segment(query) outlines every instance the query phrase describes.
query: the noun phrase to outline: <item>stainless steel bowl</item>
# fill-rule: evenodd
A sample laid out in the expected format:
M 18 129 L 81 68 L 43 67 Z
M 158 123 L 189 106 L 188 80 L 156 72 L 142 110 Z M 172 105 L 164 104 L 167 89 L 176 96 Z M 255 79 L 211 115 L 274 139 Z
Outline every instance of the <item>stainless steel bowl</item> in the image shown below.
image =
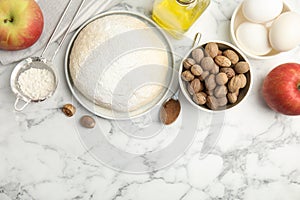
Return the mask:
M 169 88 L 174 81 L 173 79 L 175 75 L 175 70 L 173 70 L 174 62 L 174 58 L 172 52 L 172 48 L 170 43 L 167 37 L 163 31 L 152 21 L 146 17 L 142 15 L 133 12 L 123 11 L 110 11 L 98 15 L 92 18 L 83 24 L 75 33 L 71 40 L 66 52 L 65 61 L 65 74 L 68 86 L 76 100 L 84 107 L 91 112 L 98 116 L 108 119 L 122 120 L 126 120 L 134 118 L 139 117 L 149 112 L 156 106 L 162 102 L 168 94 L 170 96 L 169 92 Z M 69 63 L 69 59 L 73 45 L 76 39 L 79 34 L 87 25 L 95 20 L 111 15 L 118 15 L 131 16 L 136 18 L 146 23 L 150 28 L 154 28 L 155 32 L 164 44 L 166 48 L 168 54 L 168 58 L 169 68 L 171 68 L 168 73 L 169 81 L 168 86 L 164 88 L 160 95 L 153 101 L 144 107 L 143 108 L 128 112 L 122 112 L 116 111 L 100 105 L 96 104 L 91 100 L 84 96 L 76 87 L 74 83 L 70 74 Z M 134 39 L 138 42 L 138 37 Z M 128 41 L 132 40 L 132 37 L 128 40 Z

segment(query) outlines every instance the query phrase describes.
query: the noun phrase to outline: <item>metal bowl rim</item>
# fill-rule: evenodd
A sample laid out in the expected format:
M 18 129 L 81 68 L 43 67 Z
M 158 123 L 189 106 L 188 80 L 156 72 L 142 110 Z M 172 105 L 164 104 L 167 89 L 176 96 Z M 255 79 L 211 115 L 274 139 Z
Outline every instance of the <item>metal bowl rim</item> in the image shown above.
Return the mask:
M 148 109 L 146 111 L 133 116 L 124 117 L 120 117 L 110 116 L 100 113 L 97 112 L 92 109 L 82 101 L 73 88 L 74 87 L 71 82 L 72 81 L 70 75 L 69 77 L 69 72 L 68 61 L 71 51 L 72 46 L 76 38 L 83 28 L 93 21 L 99 18 L 101 18 L 110 15 L 120 14 L 127 15 L 131 15 L 140 18 L 144 20 L 153 26 L 158 31 L 161 36 L 165 41 L 166 47 L 170 53 L 168 53 L 170 57 L 169 60 L 171 61 L 172 69 L 174 69 L 175 61 L 173 53 L 172 55 L 173 49 L 173 48 L 170 41 L 167 36 L 160 27 L 154 23 L 151 19 L 145 16 L 135 12 L 129 11 L 108 11 L 96 15 L 88 20 L 82 24 L 74 34 L 71 39 L 67 47 L 66 53 L 65 56 L 64 68 L 67 84 L 72 94 L 79 103 L 86 109 L 90 112 L 100 117 L 111 120 L 125 120 L 137 118 L 142 116 L 148 113 L 157 105 L 163 102 L 167 97 L 166 97 L 168 93 L 168 89 L 166 90 L 160 99 L 155 105 Z M 172 70 L 171 79 L 168 87 L 170 88 L 174 81 L 175 74 L 174 70 Z M 100 106 L 91 102 L 94 106 Z M 85 97 L 84 98 L 89 101 L 91 101 Z

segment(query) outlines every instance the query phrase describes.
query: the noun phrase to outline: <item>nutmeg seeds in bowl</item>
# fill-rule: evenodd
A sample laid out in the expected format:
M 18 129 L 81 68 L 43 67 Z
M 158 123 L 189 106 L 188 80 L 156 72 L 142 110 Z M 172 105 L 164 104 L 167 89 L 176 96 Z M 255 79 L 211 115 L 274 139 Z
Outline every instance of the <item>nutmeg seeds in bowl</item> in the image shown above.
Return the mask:
M 247 96 L 252 84 L 250 63 L 245 55 L 237 48 L 231 44 L 223 41 L 211 41 L 192 49 L 183 60 L 180 67 L 179 79 L 180 85 L 184 95 L 188 100 L 192 104 L 199 109 L 211 112 L 227 110 L 234 107 L 242 101 Z

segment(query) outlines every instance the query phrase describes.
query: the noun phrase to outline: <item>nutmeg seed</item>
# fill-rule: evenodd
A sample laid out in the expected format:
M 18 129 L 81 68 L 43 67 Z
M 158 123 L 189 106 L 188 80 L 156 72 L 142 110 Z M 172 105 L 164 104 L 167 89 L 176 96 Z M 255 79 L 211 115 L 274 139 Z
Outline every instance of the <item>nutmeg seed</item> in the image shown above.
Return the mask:
M 189 71 L 187 70 L 183 72 L 182 71 L 182 76 L 181 76 L 184 81 L 192 81 L 194 79 L 194 75 Z
M 211 71 L 210 69 L 210 73 L 214 74 L 218 74 L 220 69 L 218 65 L 216 63 L 214 67 Z
M 231 62 L 227 57 L 223 56 L 216 56 L 214 59 L 217 65 L 219 65 L 221 67 L 230 67 L 232 63 Z
M 227 96 L 228 101 L 232 104 L 233 104 L 237 102 L 238 97 L 236 93 L 228 93 Z
M 193 95 L 203 90 L 204 88 L 203 84 L 201 83 L 199 79 L 194 79 L 188 86 L 188 90 L 191 95 Z
M 200 63 L 200 62 L 204 56 L 204 53 L 202 49 L 198 48 L 197 48 L 193 50 L 192 53 L 192 57 L 195 61 L 196 63 Z
M 62 111 L 67 117 L 71 117 L 75 114 L 76 110 L 75 106 L 74 106 L 71 104 L 66 104 L 62 107 Z
M 241 82 L 241 87 L 239 88 L 244 88 L 245 87 L 247 83 L 247 79 L 245 75 L 244 74 L 240 74 L 236 77 L 240 78 Z
M 205 47 L 205 50 L 208 55 L 213 58 L 217 56 L 219 52 L 219 49 L 217 44 L 213 42 L 208 43 Z
M 206 99 L 206 104 L 209 108 L 213 110 L 217 110 L 219 106 L 217 98 L 216 98 L 212 96 L 208 96 Z
M 192 66 L 191 69 L 192 74 L 196 76 L 200 76 L 203 72 L 203 71 L 200 65 L 196 64 Z
M 226 86 L 222 85 L 223 86 L 219 86 L 215 88 L 214 93 L 215 97 L 219 98 L 226 97 L 226 96 L 228 92 L 228 90 Z
M 86 128 L 94 128 L 96 123 L 95 120 L 90 116 L 86 115 L 82 117 L 81 116 L 80 123 L 81 125 Z
M 200 76 L 200 78 L 199 76 L 200 81 L 204 81 L 209 75 L 210 74 L 209 71 L 204 71 Z
M 213 69 L 215 65 L 215 64 L 214 60 L 210 57 L 205 57 L 201 60 L 200 64 L 204 71 L 209 71 Z
M 242 85 L 242 80 L 237 76 L 235 76 L 229 81 L 228 86 L 228 90 L 233 93 L 234 92 L 235 92 L 240 89 Z
M 228 102 L 227 98 L 225 97 L 227 96 L 220 98 L 217 99 L 218 103 L 218 106 L 221 107 L 226 106 Z
M 221 72 L 217 74 L 216 77 L 216 83 L 219 85 L 224 85 L 228 82 L 228 78 L 226 74 L 227 73 Z
M 205 86 L 207 90 L 213 90 L 217 85 L 215 81 L 215 75 L 212 74 L 210 75 L 209 76 L 205 81 Z
M 196 62 L 195 60 L 191 58 L 186 58 L 188 59 L 184 60 L 183 65 L 185 69 L 190 69 L 191 67 L 192 66 L 197 63 Z
M 226 56 L 231 62 L 231 63 L 235 65 L 237 62 L 238 64 L 239 58 L 239 57 L 237 53 L 234 51 L 229 49 L 225 51 L 224 50 L 223 55 Z
M 239 73 L 241 74 L 246 73 L 248 72 L 250 68 L 248 63 L 243 61 L 242 61 L 240 62 L 239 62 L 235 65 L 234 70 L 237 72 L 235 73 Z
M 196 104 L 200 105 L 204 105 L 206 102 L 206 94 L 202 92 L 194 94 L 193 99 Z

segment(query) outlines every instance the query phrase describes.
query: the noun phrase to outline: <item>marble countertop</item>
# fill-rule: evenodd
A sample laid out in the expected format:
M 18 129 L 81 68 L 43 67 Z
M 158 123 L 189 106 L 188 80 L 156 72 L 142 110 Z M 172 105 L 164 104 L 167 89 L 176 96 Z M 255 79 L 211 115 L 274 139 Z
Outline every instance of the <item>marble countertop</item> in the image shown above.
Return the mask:
M 144 117 L 126 121 L 113 121 L 95 117 L 97 125 L 93 130 L 83 129 L 78 122 L 81 115 L 90 114 L 72 96 L 67 86 L 64 76 L 63 61 L 68 42 L 66 42 L 54 62 L 58 68 L 60 81 L 58 90 L 53 97 L 46 102 L 31 105 L 22 112 L 16 112 L 13 108 L 15 97 L 10 88 L 9 83 L 10 76 L 15 64 L 0 67 L 0 200 L 149 200 L 269 200 L 300 200 L 300 117 L 289 117 L 275 113 L 266 106 L 261 96 L 261 87 L 263 79 L 270 70 L 281 63 L 290 62 L 300 62 L 300 47 L 275 59 L 263 61 L 251 60 L 254 77 L 254 84 L 249 96 L 240 106 L 221 115 L 215 115 L 195 110 L 181 95 L 182 112 L 178 120 L 170 126 L 162 126 L 157 118 L 158 107 Z M 187 33 L 186 38 L 178 41 L 170 38 L 176 53 L 183 56 L 189 45 L 189 41 L 198 31 L 203 34 L 202 40 L 218 39 L 230 42 L 229 25 L 232 12 L 241 0 L 213 0 L 208 9 Z M 129 10 L 150 16 L 153 2 L 144 0 L 124 0 L 112 10 Z M 66 103 L 73 103 L 77 108 L 76 115 L 69 119 L 58 109 Z M 300 4 L 298 0 L 288 0 L 296 11 L 300 12 Z

